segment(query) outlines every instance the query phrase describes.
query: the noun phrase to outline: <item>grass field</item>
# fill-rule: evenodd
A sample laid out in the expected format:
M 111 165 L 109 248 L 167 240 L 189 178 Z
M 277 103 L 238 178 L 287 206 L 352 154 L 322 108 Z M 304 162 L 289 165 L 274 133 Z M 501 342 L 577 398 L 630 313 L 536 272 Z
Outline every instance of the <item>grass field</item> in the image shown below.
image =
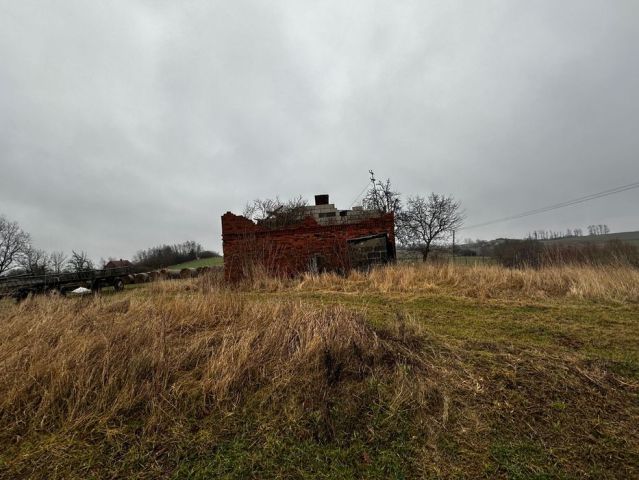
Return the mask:
M 454 256 L 449 256 L 446 260 L 453 262 L 459 265 L 470 266 L 475 266 L 496 264 L 497 262 L 493 257 L 483 256 L 461 256 L 458 255 Z
M 179 270 L 185 268 L 196 268 L 206 266 L 219 266 L 223 265 L 223 257 L 213 257 L 209 258 L 199 259 L 174 265 L 167 267 L 169 269 L 175 270 Z
M 119 294 L 81 299 L 35 297 L 19 305 L 0 303 L 0 474 L 1 478 L 500 478 L 508 479 L 639 478 L 639 271 L 630 269 L 559 268 L 521 271 L 492 266 L 458 266 L 398 265 L 364 274 L 308 276 L 294 281 L 259 277 L 230 288 L 217 276 L 155 283 Z

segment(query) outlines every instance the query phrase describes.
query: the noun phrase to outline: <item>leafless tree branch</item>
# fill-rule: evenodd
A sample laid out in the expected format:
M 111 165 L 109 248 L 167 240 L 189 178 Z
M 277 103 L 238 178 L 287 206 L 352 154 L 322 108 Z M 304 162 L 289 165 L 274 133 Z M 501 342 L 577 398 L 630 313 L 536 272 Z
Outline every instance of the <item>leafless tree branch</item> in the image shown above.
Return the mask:
M 0 216 L 0 274 L 5 272 L 16 266 L 20 258 L 30 246 L 30 237 L 28 233 L 24 232 L 16 222 L 8 220 L 5 216 Z
M 50 254 L 49 258 L 50 262 L 50 267 L 54 273 L 58 274 L 62 272 L 68 257 L 61 251 L 55 251 Z
M 460 203 L 450 196 L 432 193 L 427 197 L 417 196 L 409 197 L 406 206 L 399 215 L 397 219 L 397 236 L 400 243 L 410 249 L 418 251 L 422 254 L 423 260 L 426 261 L 432 247 L 435 243 L 446 240 L 452 233 L 463 225 L 464 217 Z
M 18 261 L 18 263 L 24 272 L 29 274 L 40 275 L 47 273 L 50 268 L 50 262 L 49 257 L 45 251 L 29 246 L 24 252 Z
M 297 223 L 304 219 L 308 214 L 308 202 L 300 196 L 298 196 L 290 200 L 284 202 L 277 197 L 274 199 L 256 199 L 246 205 L 243 214 L 247 218 L 251 219 L 262 225 L 270 227 L 278 227 Z
M 369 170 L 371 184 L 363 200 L 364 209 L 377 211 L 381 213 L 387 213 L 391 212 L 398 214 L 401 210 L 402 206 L 401 204 L 400 193 L 393 190 L 389 179 L 383 182 L 376 179 L 373 170 Z
M 75 272 L 78 272 L 86 270 L 92 270 L 94 267 L 93 262 L 89 259 L 87 254 L 83 251 L 78 253 L 79 252 L 72 251 L 72 254 L 67 263 L 69 269 Z

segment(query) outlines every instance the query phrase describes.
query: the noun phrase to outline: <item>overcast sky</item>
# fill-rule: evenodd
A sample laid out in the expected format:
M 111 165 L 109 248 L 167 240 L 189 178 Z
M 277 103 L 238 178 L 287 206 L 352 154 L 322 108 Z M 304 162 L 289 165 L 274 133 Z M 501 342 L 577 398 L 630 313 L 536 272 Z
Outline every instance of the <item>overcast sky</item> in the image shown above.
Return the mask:
M 208 248 L 221 249 L 220 216 L 227 211 L 240 212 L 248 199 L 329 193 L 339 208 L 348 208 L 367 182 L 369 169 L 390 180 L 402 194 L 450 193 L 463 202 L 470 225 L 585 195 L 639 180 L 639 1 L 407 1 L 367 2 L 173 1 L 0 0 L 0 212 L 23 225 L 38 247 L 49 250 L 85 250 L 94 258 L 131 257 L 139 248 L 194 239 Z M 606 222 L 612 231 L 639 230 L 639 189 L 565 209 L 460 233 L 460 237 L 522 236 L 535 228 L 562 229 Z

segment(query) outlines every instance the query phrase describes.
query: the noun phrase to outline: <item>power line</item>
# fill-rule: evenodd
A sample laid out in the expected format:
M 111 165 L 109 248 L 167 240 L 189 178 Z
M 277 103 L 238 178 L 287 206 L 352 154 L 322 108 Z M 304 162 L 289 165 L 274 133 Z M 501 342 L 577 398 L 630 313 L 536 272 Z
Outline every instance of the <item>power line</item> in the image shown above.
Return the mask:
M 459 230 L 466 230 L 473 229 L 502 222 L 521 218 L 578 204 L 592 200 L 638 188 L 639 188 L 639 182 L 633 182 L 633 183 L 610 189 L 588 195 L 574 199 L 524 212 L 506 217 L 465 227 Z
M 352 202 L 349 207 L 350 208 L 351 208 L 364 192 L 369 188 L 370 182 L 367 182 L 367 184 L 365 186 L 357 196 Z

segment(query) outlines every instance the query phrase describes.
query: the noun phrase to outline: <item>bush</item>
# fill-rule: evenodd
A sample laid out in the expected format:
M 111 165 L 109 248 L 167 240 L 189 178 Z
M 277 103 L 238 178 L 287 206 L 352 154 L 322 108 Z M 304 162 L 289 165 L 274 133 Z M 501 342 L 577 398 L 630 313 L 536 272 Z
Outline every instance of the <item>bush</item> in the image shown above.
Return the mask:
M 203 252 L 202 245 L 193 241 L 188 241 L 180 244 L 170 245 L 162 245 L 139 251 L 134 258 L 134 263 L 138 266 L 143 266 L 149 268 L 161 268 L 198 259 Z
M 542 257 L 544 250 L 544 246 L 538 241 L 529 239 L 527 240 L 506 240 L 495 246 L 493 250 L 494 256 L 503 266 L 520 268 L 525 267 L 539 267 L 542 263 Z
M 570 265 L 591 265 L 595 266 L 612 265 L 628 265 L 639 266 L 639 249 L 633 245 L 614 240 L 601 245 L 591 243 L 583 244 L 558 244 L 544 245 L 536 240 L 530 239 L 526 240 L 507 240 L 494 247 L 494 256 L 498 262 L 507 267 L 532 267 Z
M 602 245 L 592 244 L 571 245 L 569 244 L 547 245 L 544 252 L 543 264 L 548 265 L 578 264 L 595 265 L 630 265 L 639 266 L 639 250 L 636 246 L 616 240 L 612 240 Z

